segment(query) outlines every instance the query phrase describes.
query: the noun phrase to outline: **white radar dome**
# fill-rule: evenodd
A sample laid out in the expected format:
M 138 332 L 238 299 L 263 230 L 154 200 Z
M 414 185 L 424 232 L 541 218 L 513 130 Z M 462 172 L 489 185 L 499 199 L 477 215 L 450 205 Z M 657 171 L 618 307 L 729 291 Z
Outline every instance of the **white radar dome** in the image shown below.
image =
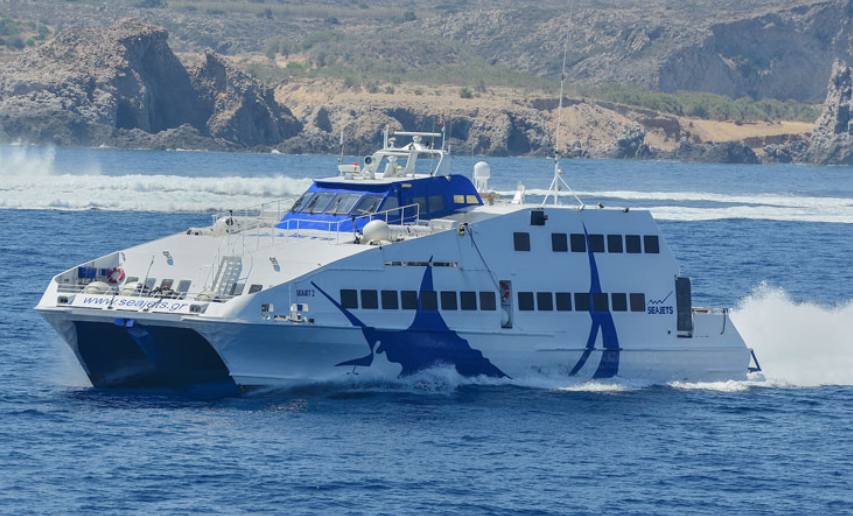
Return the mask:
M 388 224 L 381 220 L 373 220 L 364 226 L 362 233 L 364 242 L 370 242 L 391 241 L 391 230 L 388 225 Z
M 490 166 L 487 162 L 483 161 L 478 161 L 474 166 L 474 179 L 490 179 Z

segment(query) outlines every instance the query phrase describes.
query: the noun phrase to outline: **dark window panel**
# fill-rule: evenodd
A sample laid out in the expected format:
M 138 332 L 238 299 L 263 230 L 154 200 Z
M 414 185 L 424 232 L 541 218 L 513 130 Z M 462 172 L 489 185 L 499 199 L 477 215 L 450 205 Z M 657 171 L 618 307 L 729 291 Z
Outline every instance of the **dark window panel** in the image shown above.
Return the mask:
M 632 312 L 644 312 L 646 304 L 645 299 L 645 293 L 630 293 L 630 308 Z
M 495 292 L 489 291 L 479 292 L 480 298 L 480 306 L 481 310 L 488 311 L 496 311 L 496 297 Z
M 625 235 L 625 244 L 626 252 L 630 254 L 638 254 L 642 252 L 641 245 L 641 240 L 639 235 Z
M 530 237 L 529 233 L 523 232 L 513 232 L 514 243 L 514 247 L 515 251 L 530 251 Z
M 401 301 L 402 309 L 407 310 L 417 310 L 418 306 L 418 293 L 415 291 L 401 291 Z
M 420 293 L 421 309 L 426 310 L 438 310 L 438 304 L 437 293 L 434 291 L 424 291 Z
M 559 292 L 555 294 L 556 300 L 556 307 L 558 311 L 572 311 L 572 297 L 571 293 L 563 292 Z
M 460 293 L 460 306 L 462 310 L 477 310 L 477 293 L 472 291 L 464 291 Z
M 548 292 L 537 292 L 536 296 L 537 306 L 538 310 L 543 311 L 553 311 L 554 308 L 553 303 L 553 297 L 552 293 Z
M 441 301 L 441 306 L 442 310 L 458 310 L 457 295 L 455 291 L 441 291 L 440 295 Z
M 622 235 L 607 235 L 608 252 L 613 253 L 623 253 L 623 242 Z
M 378 294 L 376 290 L 361 290 L 361 301 L 362 309 L 378 309 Z
M 656 235 L 644 235 L 644 244 L 645 252 L 651 254 L 659 254 L 659 237 Z
M 581 293 L 575 293 L 574 298 L 575 310 L 581 312 L 586 312 L 590 311 L 590 305 L 589 294 L 585 292 Z
M 395 310 L 399 308 L 399 305 L 397 291 L 391 290 L 382 290 L 381 295 L 382 309 Z
M 534 310 L 534 294 L 531 292 L 518 292 L 518 302 L 519 310 L 524 311 L 530 311 Z
M 357 291 L 353 289 L 343 289 L 340 291 L 341 307 L 349 309 L 358 309 L 358 298 Z M 250 291 L 254 288 L 254 284 L 250 290 Z
M 596 253 L 601 253 L 605 252 L 604 235 L 600 234 L 590 234 L 589 237 L 589 248 L 591 252 Z
M 627 297 L 625 293 L 612 293 L 611 296 L 612 311 L 617 312 L 623 312 L 627 311 Z
M 586 252 L 586 239 L 584 234 L 571 234 L 570 236 L 571 248 L 572 252 Z
M 552 233 L 552 250 L 555 252 L 568 252 L 568 239 L 566 233 Z
M 608 293 L 593 293 L 593 310 L 597 312 L 605 312 L 609 311 Z

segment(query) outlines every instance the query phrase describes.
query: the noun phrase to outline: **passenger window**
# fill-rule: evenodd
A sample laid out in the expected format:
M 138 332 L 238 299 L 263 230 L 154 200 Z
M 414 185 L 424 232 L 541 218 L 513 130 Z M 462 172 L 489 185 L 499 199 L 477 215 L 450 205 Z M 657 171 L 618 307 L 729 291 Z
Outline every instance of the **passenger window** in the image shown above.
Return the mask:
M 612 311 L 617 312 L 623 312 L 627 311 L 627 297 L 625 293 L 612 293 L 611 296 L 611 301 Z
M 171 289 L 172 285 L 173 285 L 174 281 L 173 279 L 163 279 L 160 284 L 160 288 L 163 289 Z
M 630 293 L 630 308 L 632 312 L 644 312 L 646 303 L 645 300 L 645 295 L 642 293 Z
M 533 292 L 518 292 L 518 302 L 519 310 L 524 311 L 534 311 L 534 296 Z
M 639 235 L 625 235 L 625 245 L 627 253 L 632 254 L 638 254 L 642 252 L 641 247 L 641 241 Z
M 391 290 L 381 290 L 381 296 L 382 308 L 388 310 L 397 310 L 399 307 L 397 293 L 397 291 Z
M 494 292 L 488 291 L 484 291 L 479 293 L 480 297 L 480 306 L 481 310 L 486 311 L 496 311 L 496 296 Z
M 552 233 L 552 252 L 568 252 L 568 244 L 567 235 L 564 233 Z
M 132 285 L 138 282 L 139 278 L 137 277 L 127 277 L 125 281 L 125 285 Z
M 623 244 L 622 235 L 607 235 L 608 252 L 613 253 L 623 253 Z
M 419 215 L 422 217 L 428 214 L 427 197 L 414 197 L 413 203 L 419 205 Z
M 391 211 L 391 215 L 398 215 L 399 213 L 398 206 L 399 208 L 399 203 L 397 197 L 392 195 L 387 198 L 382 206 L 382 211 L 397 210 L 392 212 Z
M 407 310 L 417 310 L 418 306 L 418 293 L 415 291 L 401 291 L 401 301 L 402 309 Z
M 657 235 L 644 235 L 644 244 L 645 252 L 651 254 L 659 254 L 659 239 Z
M 441 195 L 437 195 L 433 196 L 429 196 L 428 200 L 429 204 L 430 213 L 435 213 L 440 212 L 444 210 L 444 197 Z
M 553 297 L 552 293 L 548 292 L 537 292 L 536 297 L 537 307 L 539 311 L 553 311 Z
M 556 305 L 557 311 L 571 311 L 572 307 L 571 293 L 563 292 L 559 292 L 555 294 L 556 300 Z
M 437 310 L 438 308 L 437 295 L 435 291 L 424 291 L 420 293 L 421 310 Z
M 341 193 L 340 192 L 324 211 L 325 214 L 336 215 L 347 215 L 353 208 L 361 197 L 361 194 Z
M 605 252 L 604 239 L 604 235 L 598 234 L 590 234 L 589 237 L 589 247 L 591 252 L 596 253 L 601 253 Z
M 192 282 L 191 280 L 181 280 L 178 284 L 176 291 L 180 293 L 186 293 L 188 292 Z M 136 281 L 136 279 L 133 280 Z
M 460 293 L 460 301 L 461 309 L 470 311 L 473 310 L 477 310 L 477 296 L 476 292 L 470 291 L 464 291 Z
M 466 196 L 467 204 L 479 204 L 479 201 L 476 195 L 468 195 Z
M 589 294 L 585 292 L 581 293 L 575 293 L 574 298 L 575 310 L 581 312 L 586 312 L 590 311 L 590 303 Z
M 514 242 L 514 247 L 515 251 L 530 251 L 530 237 L 529 233 L 523 232 L 513 232 Z
M 256 284 L 252 284 L 254 285 L 251 285 L 248 293 L 251 294 L 257 293 L 263 290 L 263 289 L 262 285 Z
M 354 215 L 359 216 L 376 212 L 383 197 L 380 195 L 365 195 L 355 206 L 353 213 Z
M 148 291 L 152 289 L 156 283 L 156 278 L 147 278 L 145 281 L 144 286 L 146 291 Z
M 235 296 L 241 296 L 245 288 L 245 283 L 237 283 L 232 285 L 231 291 L 230 295 Z
M 322 192 L 318 193 L 306 203 L 301 212 L 312 214 L 323 211 L 329 204 L 335 194 L 334 192 Z
M 465 204 L 465 196 L 463 195 L 454 195 L 453 198 L 453 202 L 456 204 Z
M 586 239 L 584 234 L 571 234 L 570 238 L 571 242 L 571 248 L 572 252 L 577 252 L 586 253 Z
M 457 297 L 456 292 L 452 291 L 441 291 L 441 306 L 442 310 L 457 310 Z
M 341 307 L 348 309 L 358 309 L 358 300 L 357 291 L 353 289 L 343 289 L 340 291 Z M 252 291 L 257 285 L 252 285 L 250 288 L 250 294 Z
M 597 312 L 605 312 L 609 311 L 608 293 L 593 293 L 593 310 Z
M 301 211 L 307 202 L 311 199 L 315 192 L 305 192 L 294 204 L 291 208 L 291 212 L 297 212 Z
M 378 309 L 378 295 L 376 290 L 361 290 L 361 309 Z

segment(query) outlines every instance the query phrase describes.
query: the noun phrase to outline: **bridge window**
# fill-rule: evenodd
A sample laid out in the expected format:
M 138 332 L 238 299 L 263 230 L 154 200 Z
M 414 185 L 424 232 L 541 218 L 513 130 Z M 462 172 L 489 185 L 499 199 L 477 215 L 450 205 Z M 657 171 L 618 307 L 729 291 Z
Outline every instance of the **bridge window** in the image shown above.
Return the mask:
M 644 247 L 646 253 L 655 254 L 659 254 L 659 239 L 657 235 L 645 235 L 643 241 L 644 239 Z
M 477 296 L 476 292 L 470 291 L 464 291 L 460 293 L 460 305 L 462 310 L 472 311 L 473 310 L 477 310 Z
M 601 253 L 605 252 L 604 235 L 598 234 L 590 234 L 589 237 L 589 247 L 591 252 L 596 253 Z
M 418 306 L 418 293 L 415 291 L 401 291 L 401 301 L 402 309 L 407 310 L 417 310 Z
M 441 195 L 435 195 L 433 196 L 429 196 L 428 201 L 429 205 L 430 213 L 440 212 L 444 210 L 444 197 Z
M 584 234 L 571 234 L 570 238 L 571 244 L 571 248 L 572 252 L 577 252 L 586 253 L 586 239 Z
M 518 292 L 518 304 L 519 310 L 524 311 L 534 311 L 534 296 L 533 292 Z
M 434 291 L 423 291 L 420 295 L 421 310 L 437 310 L 438 308 L 437 293 Z
M 353 289 L 343 289 L 340 291 L 341 307 L 348 309 L 358 309 L 358 300 L 357 291 Z M 253 285 L 250 289 L 250 294 L 252 291 L 256 285 Z
M 339 193 L 324 211 L 325 214 L 338 215 L 347 215 L 353 208 L 361 197 L 361 194 L 345 193 Z
M 530 251 L 530 237 L 529 233 L 523 232 L 513 232 L 514 243 L 514 247 L 515 251 Z
M 257 284 L 252 284 L 254 285 L 251 285 L 248 294 L 253 294 L 259 292 L 263 289 L 262 285 Z M 187 288 L 189 288 L 189 285 L 187 285 Z
M 572 307 L 572 297 L 571 293 L 563 292 L 558 292 L 555 294 L 556 300 L 556 305 L 557 311 L 571 311 Z
M 639 235 L 625 235 L 625 242 L 626 252 L 629 254 L 638 254 L 642 252 L 641 247 L 641 240 Z
M 397 295 L 397 291 L 391 290 L 381 290 L 381 296 L 382 308 L 390 310 L 397 310 L 399 307 L 398 299 Z
M 315 192 L 305 192 L 293 205 L 291 208 L 291 212 L 298 212 L 302 210 L 305 205 L 313 196 Z
M 399 207 L 399 203 L 397 197 L 392 195 L 388 197 L 382 207 L 382 211 L 395 210 Z M 395 211 L 396 212 L 391 212 L 391 215 L 399 215 L 399 210 Z
M 548 292 L 537 292 L 536 297 L 537 307 L 539 311 L 553 311 L 554 308 L 553 303 L 553 297 L 552 293 Z
M 453 202 L 456 204 L 465 204 L 465 195 L 454 195 L 453 198 Z
M 376 212 L 383 198 L 381 195 L 366 195 L 355 205 L 354 215 L 364 215 Z
M 605 312 L 609 311 L 608 293 L 593 293 L 593 310 L 597 312 Z
M 552 233 L 552 252 L 568 252 L 568 241 L 566 233 Z
M 484 291 L 479 293 L 480 299 L 480 306 L 481 310 L 488 311 L 496 311 L 496 297 L 494 292 L 490 291 Z
M 590 311 L 590 303 L 589 294 L 585 292 L 580 293 L 575 293 L 574 298 L 575 310 L 581 312 L 586 312 Z
M 457 310 L 458 306 L 457 301 L 457 297 L 456 292 L 452 291 L 441 291 L 440 295 L 441 299 L 441 306 L 442 310 Z
M 632 312 L 644 312 L 646 303 L 645 300 L 645 295 L 642 293 L 631 293 L 629 298 L 630 300 L 630 308 Z
M 612 293 L 611 296 L 612 310 L 615 312 L 623 312 L 627 311 L 627 297 L 625 293 Z
M 322 212 L 329 204 L 335 194 L 334 192 L 319 192 L 307 202 L 301 212 L 306 213 L 313 214 L 317 212 Z
M 467 204 L 479 204 L 479 201 L 476 195 L 468 195 L 466 196 Z
M 623 253 L 623 244 L 622 235 L 607 235 L 608 252 L 613 253 Z
M 362 309 L 378 309 L 378 295 L 376 290 L 361 290 L 361 299 Z
M 187 293 L 193 281 L 189 280 L 181 280 L 178 284 L 176 291 L 180 293 Z M 259 285 L 255 285 L 253 286 L 257 286 Z

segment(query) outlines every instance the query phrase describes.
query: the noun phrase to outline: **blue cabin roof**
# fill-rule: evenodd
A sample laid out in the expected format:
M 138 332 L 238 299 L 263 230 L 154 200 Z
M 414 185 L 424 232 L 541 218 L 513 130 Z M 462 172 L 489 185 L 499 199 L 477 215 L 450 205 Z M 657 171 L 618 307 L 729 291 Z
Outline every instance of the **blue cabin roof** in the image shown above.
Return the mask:
M 425 220 L 442 217 L 484 203 L 469 178 L 461 175 L 451 175 L 396 178 L 392 180 L 352 180 L 339 177 L 315 180 L 311 187 L 299 198 L 277 226 L 284 229 L 318 229 L 336 231 L 353 231 L 353 222 L 359 231 L 372 219 L 380 218 L 390 223 L 414 223 L 418 220 Z

